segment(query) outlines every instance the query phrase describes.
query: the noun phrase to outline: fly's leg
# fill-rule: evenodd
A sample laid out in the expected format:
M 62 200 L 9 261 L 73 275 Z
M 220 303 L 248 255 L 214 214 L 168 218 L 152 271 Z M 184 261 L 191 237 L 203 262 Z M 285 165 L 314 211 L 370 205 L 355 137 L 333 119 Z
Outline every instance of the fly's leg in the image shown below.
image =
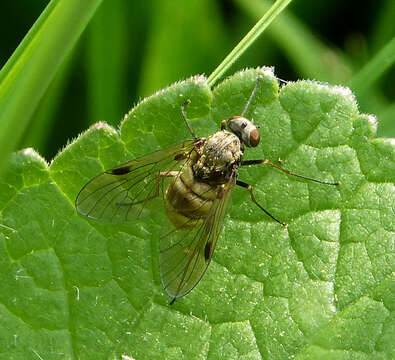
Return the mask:
M 170 301 L 169 305 L 173 305 L 177 298 L 176 297 L 172 297 L 174 298 Z
M 318 183 L 328 185 L 336 186 L 340 186 L 342 184 L 339 182 L 329 182 L 323 181 L 306 176 L 295 173 L 289 170 L 285 169 L 278 165 L 266 159 L 261 159 L 263 160 L 252 160 L 242 161 L 241 164 L 242 166 L 259 164 L 268 165 L 277 169 L 289 175 L 290 175 L 307 180 Z
M 160 192 L 160 187 L 159 189 L 161 179 L 169 177 L 175 177 L 179 175 L 179 171 L 168 171 L 166 172 L 159 172 L 156 179 L 156 189 L 155 194 L 143 200 L 142 200 L 135 202 L 118 202 L 117 205 L 122 206 L 127 206 L 140 204 L 148 201 L 158 197 Z
M 262 76 L 259 76 L 256 81 L 256 83 L 250 96 L 241 114 L 242 117 L 244 117 L 254 97 L 260 82 L 264 79 L 263 78 Z
M 165 172 L 160 172 L 158 175 L 158 179 L 168 177 L 177 177 L 175 176 L 179 175 L 180 171 L 167 171 Z
M 282 222 L 276 218 L 272 215 L 266 210 L 256 201 L 254 196 L 253 193 L 252 186 L 246 183 L 239 180 L 237 180 L 236 183 L 236 185 L 238 185 L 248 190 L 250 194 L 251 198 L 252 201 L 265 213 L 275 221 L 284 226 L 285 228 L 287 225 L 287 224 Z
M 187 119 L 185 112 L 185 107 L 191 102 L 188 98 L 183 104 L 181 107 L 181 113 L 184 120 L 191 134 L 196 141 L 198 138 L 194 132 L 188 120 Z

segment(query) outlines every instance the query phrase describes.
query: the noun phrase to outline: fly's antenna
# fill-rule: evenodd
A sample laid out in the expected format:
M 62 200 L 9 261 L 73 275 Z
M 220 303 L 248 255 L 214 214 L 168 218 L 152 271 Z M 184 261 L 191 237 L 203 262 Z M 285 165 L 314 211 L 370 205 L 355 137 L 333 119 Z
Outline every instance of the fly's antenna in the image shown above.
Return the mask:
M 279 81 L 280 85 L 280 86 L 284 86 L 288 84 L 289 82 L 289 81 L 282 79 L 276 76 L 276 79 Z
M 241 114 L 241 115 L 243 118 L 254 97 L 259 84 L 262 80 L 263 78 L 260 76 L 259 76 L 256 81 L 256 83 L 252 92 L 250 96 L 242 113 Z
M 191 126 L 190 125 L 189 121 L 188 121 L 184 110 L 187 105 L 191 102 L 188 98 L 183 104 L 181 107 L 181 113 L 184 120 L 191 134 L 195 140 L 198 139 Z

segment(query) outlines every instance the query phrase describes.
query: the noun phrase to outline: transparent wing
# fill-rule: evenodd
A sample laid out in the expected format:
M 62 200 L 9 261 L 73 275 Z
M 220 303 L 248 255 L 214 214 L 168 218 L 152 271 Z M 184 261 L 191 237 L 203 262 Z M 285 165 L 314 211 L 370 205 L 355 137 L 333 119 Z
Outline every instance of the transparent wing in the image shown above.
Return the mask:
M 230 196 L 236 180 L 234 175 L 219 191 L 218 198 L 214 200 L 206 218 L 199 220 L 190 220 L 184 224 L 187 230 L 173 228 L 168 220 L 168 225 L 160 239 L 160 257 L 159 255 L 161 280 L 164 288 L 169 296 L 173 298 L 172 302 L 177 298 L 185 295 L 191 291 L 197 284 L 204 274 L 211 260 L 216 244 L 218 238 L 221 231 L 225 214 L 229 204 Z
M 194 147 L 195 140 L 187 140 L 182 143 L 148 154 L 104 172 L 100 174 L 88 182 L 81 190 L 76 199 L 76 209 L 81 214 L 94 219 L 114 222 L 129 221 L 141 217 L 149 207 L 156 208 L 153 203 L 158 196 L 162 187 L 163 179 L 173 171 L 179 171 L 188 160 L 191 153 Z

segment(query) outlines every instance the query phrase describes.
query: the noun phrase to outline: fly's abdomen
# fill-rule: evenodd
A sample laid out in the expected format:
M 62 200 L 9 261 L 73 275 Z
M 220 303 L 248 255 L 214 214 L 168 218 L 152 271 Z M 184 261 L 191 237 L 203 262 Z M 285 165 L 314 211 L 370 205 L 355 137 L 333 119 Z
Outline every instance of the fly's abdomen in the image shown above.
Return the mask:
M 217 196 L 218 191 L 218 187 L 197 181 L 194 177 L 191 167 L 187 166 L 180 175 L 176 177 L 172 183 L 168 187 L 166 191 L 165 202 L 166 215 L 175 227 L 181 229 L 186 229 L 194 227 L 198 221 L 205 218 L 210 210 L 214 200 Z

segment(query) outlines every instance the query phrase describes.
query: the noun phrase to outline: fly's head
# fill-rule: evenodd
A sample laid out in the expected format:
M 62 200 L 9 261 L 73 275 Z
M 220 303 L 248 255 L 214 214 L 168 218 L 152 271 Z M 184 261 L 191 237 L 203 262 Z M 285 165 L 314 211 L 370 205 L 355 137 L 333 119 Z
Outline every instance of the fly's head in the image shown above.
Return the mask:
M 230 130 L 236 135 L 245 146 L 250 147 L 255 147 L 259 144 L 260 140 L 260 136 L 259 132 L 257 128 L 253 123 L 253 122 L 242 116 L 231 116 L 227 121 L 227 125 Z

